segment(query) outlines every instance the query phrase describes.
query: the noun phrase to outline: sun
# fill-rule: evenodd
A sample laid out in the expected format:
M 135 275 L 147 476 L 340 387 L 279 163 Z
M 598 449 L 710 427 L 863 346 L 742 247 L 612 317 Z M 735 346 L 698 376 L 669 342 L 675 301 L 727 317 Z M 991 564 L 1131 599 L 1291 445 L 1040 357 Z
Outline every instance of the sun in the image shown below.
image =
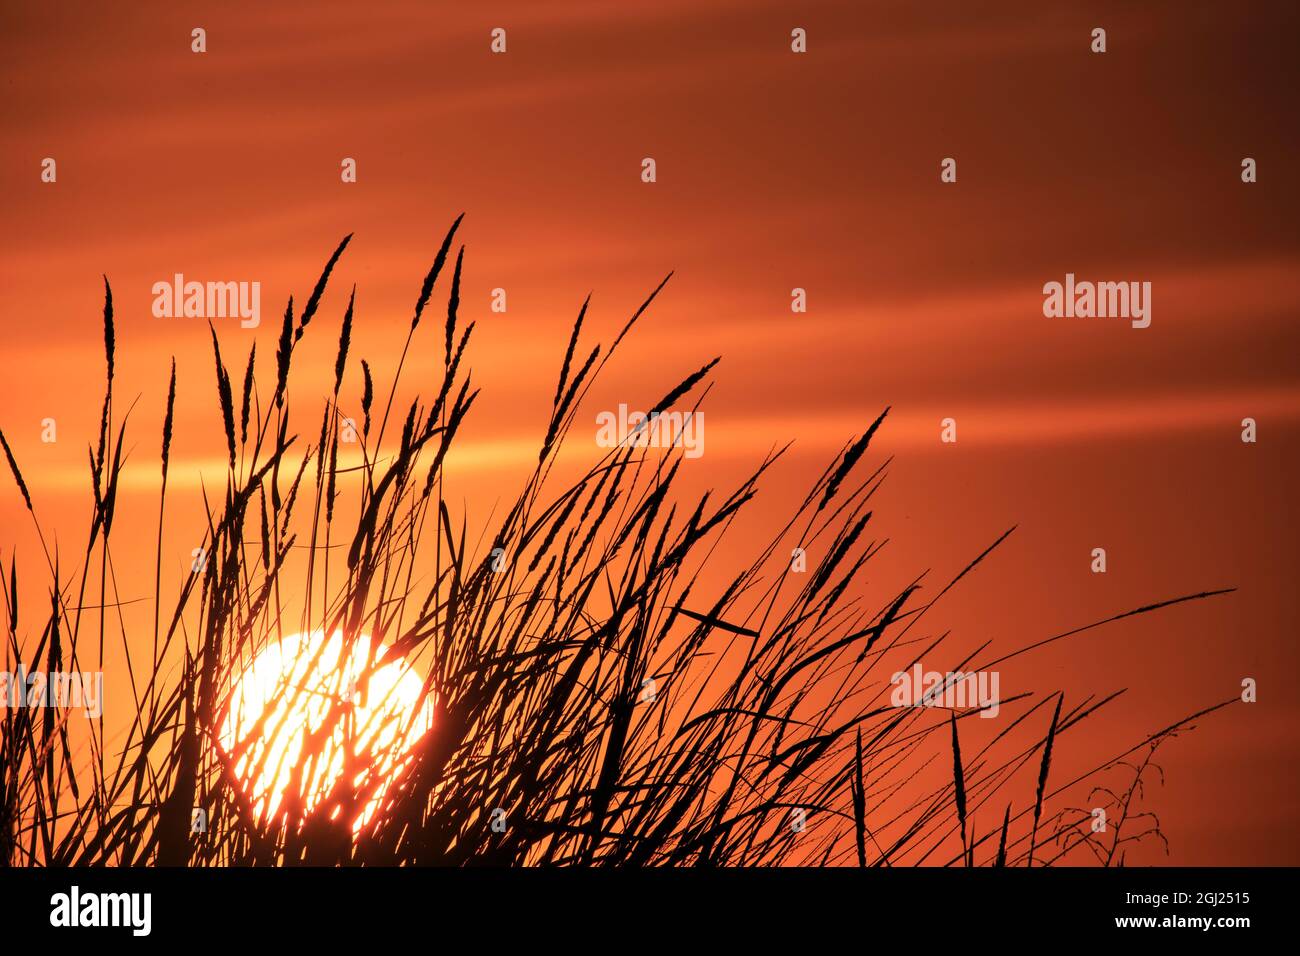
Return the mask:
M 359 635 L 346 649 L 342 633 L 335 631 L 327 640 L 322 630 L 288 636 L 266 647 L 235 680 L 218 731 L 218 743 L 259 820 L 272 821 L 293 790 L 300 798 L 304 815 L 316 809 L 350 769 L 353 784 L 366 803 L 352 820 L 353 833 L 368 824 L 383 805 L 390 786 L 409 763 L 413 746 L 433 725 L 433 697 L 423 692 L 424 681 L 404 658 L 387 654 L 382 646 L 373 647 L 368 635 Z M 330 811 L 329 819 L 338 819 L 345 809 L 341 804 Z

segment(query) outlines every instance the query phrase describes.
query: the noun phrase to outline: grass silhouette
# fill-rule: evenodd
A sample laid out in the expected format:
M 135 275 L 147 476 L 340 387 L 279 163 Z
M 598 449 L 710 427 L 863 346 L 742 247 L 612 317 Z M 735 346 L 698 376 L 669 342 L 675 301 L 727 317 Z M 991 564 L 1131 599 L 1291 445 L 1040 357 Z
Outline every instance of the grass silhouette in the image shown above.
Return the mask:
M 698 575 L 781 452 L 773 453 L 731 491 L 683 503 L 675 493 L 682 451 L 618 446 L 561 488 L 550 474 L 589 388 L 664 286 L 656 288 L 607 347 L 582 345 L 585 302 L 568 338 L 538 459 L 515 497 L 476 543 L 443 496 L 443 464 L 477 399 L 466 357 L 474 326 L 459 322 L 462 245 L 451 268 L 436 392 L 395 407 L 398 384 L 456 239 L 455 220 L 423 282 L 397 369 L 383 396 L 366 361 L 350 363 L 354 288 L 341 323 L 332 392 L 306 434 L 290 427 L 289 383 L 296 353 L 351 237 L 340 242 L 300 312 L 285 309 L 271 382 L 251 349 L 238 386 L 212 332 L 220 442 L 228 467 L 220 501 L 208 502 L 202 558 L 174 596 L 162 596 L 163 541 L 177 383 L 173 360 L 162 434 L 153 640 L 123 644 L 136 711 L 122 740 L 110 743 L 95 722 L 80 743 L 63 710 L 7 708 L 0 724 L 0 862 L 12 865 L 440 864 L 596 866 L 834 864 L 1045 865 L 1079 855 L 1118 864 L 1052 802 L 1080 780 L 1052 780 L 1052 752 L 1113 696 L 1065 705 L 1062 693 L 1002 700 L 1015 715 L 986 747 L 962 754 L 962 723 L 976 713 L 890 706 L 889 675 L 935 654 L 944 637 L 920 639 L 918 621 L 1012 532 L 1008 531 L 926 602 L 918 578 L 879 607 L 867 607 L 856 585 L 881 546 L 866 541 L 870 503 L 886 472 L 867 454 L 888 410 L 842 448 L 757 554 L 716 593 L 705 593 Z M 1 575 L 8 658 L 30 671 L 103 666 L 110 615 L 82 624 L 88 595 L 106 610 L 117 597 L 109 558 L 127 418 L 116 413 L 113 297 L 106 277 L 104 316 L 107 382 L 97 443 L 89 458 L 94 506 L 81 566 L 68 575 L 46 545 L 50 603 L 36 632 L 19 613 L 17 560 Z M 276 687 L 278 701 L 240 742 L 218 740 L 237 678 L 267 646 L 309 632 L 341 635 L 345 655 L 362 645 L 360 671 L 335 669 Z M 417 727 L 415 708 L 372 718 L 404 726 L 360 726 L 356 704 L 383 663 L 402 660 L 420 675 L 431 724 Z M 290 766 L 268 768 L 271 741 L 313 693 L 319 700 Z M 1181 596 L 1057 635 L 989 661 L 954 660 L 952 670 L 979 670 L 1118 619 L 1225 592 Z M 363 740 L 384 732 L 411 737 L 397 770 L 372 774 Z M 699 398 L 717 359 L 688 376 L 652 406 L 652 414 Z M 1230 700 L 1146 737 L 1097 771 L 1122 764 Z M 253 798 L 250 779 L 277 772 L 285 793 L 273 813 Z M 18 462 L 0 433 L 9 467 L 32 520 L 38 516 Z M 952 778 L 934 786 L 915 783 L 931 761 L 952 759 Z M 1017 770 L 1038 764 L 1034 790 L 1011 795 Z M 807 574 L 790 568 L 793 547 L 807 552 Z M 207 812 L 207 830 L 191 832 L 195 807 Z M 359 406 L 344 399 L 344 381 L 361 390 Z

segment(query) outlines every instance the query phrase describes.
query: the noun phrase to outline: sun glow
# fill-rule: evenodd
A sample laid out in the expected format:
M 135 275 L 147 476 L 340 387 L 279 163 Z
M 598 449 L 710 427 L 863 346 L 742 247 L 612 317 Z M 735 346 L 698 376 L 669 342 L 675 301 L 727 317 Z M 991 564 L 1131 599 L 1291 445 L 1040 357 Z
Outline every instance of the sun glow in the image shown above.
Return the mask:
M 299 798 L 303 815 L 314 811 L 332 792 L 339 799 L 338 786 L 348 772 L 361 811 L 349 810 L 355 833 L 369 822 L 384 803 L 389 787 L 410 762 L 412 746 L 433 726 L 433 695 L 421 701 L 423 681 L 404 658 L 386 656 L 382 646 L 373 649 L 368 635 L 359 635 L 345 651 L 343 635 L 336 631 L 327 641 L 320 630 L 294 635 L 266 647 L 234 682 L 217 739 L 258 818 L 271 821 L 294 794 Z M 353 794 L 345 792 L 328 816 L 337 820 Z

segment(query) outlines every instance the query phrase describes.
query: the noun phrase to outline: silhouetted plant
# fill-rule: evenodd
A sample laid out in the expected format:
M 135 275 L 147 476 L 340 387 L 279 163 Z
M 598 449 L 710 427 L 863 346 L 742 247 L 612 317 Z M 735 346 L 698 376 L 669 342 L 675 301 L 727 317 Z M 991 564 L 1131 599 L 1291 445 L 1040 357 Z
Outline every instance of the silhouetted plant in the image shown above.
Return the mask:
M 222 500 L 209 505 L 202 563 L 164 612 L 161 555 L 177 382 L 173 361 L 163 430 L 152 652 L 124 640 L 136 713 L 122 744 L 110 750 L 98 725 L 75 754 L 64 712 L 9 709 L 0 724 L 0 859 L 11 864 L 444 864 L 711 865 L 1055 862 L 1033 854 L 1044 807 L 1073 782 L 1052 786 L 1050 751 L 1110 697 L 1048 712 L 1026 693 L 999 703 L 1024 709 L 990 744 L 962 756 L 962 713 L 891 706 L 888 676 L 935 652 L 945 638 L 921 638 L 916 626 L 930 608 L 1011 533 L 1004 534 L 927 602 L 920 599 L 920 577 L 877 607 L 867 607 L 857 583 L 882 546 L 864 536 L 886 465 L 866 462 L 887 410 L 842 448 L 752 561 L 738 565 L 721 591 L 706 594 L 698 575 L 781 452 L 773 453 L 731 491 L 682 505 L 674 494 L 682 452 L 621 445 L 556 490 L 551 468 L 593 382 L 663 288 L 662 282 L 605 348 L 580 346 L 588 305 L 584 303 L 567 342 L 538 458 L 513 501 L 476 543 L 443 495 L 443 466 L 476 401 L 466 354 L 474 328 L 458 317 L 463 245 L 455 256 L 433 394 L 394 408 L 398 384 L 456 237 L 458 218 L 443 241 L 418 296 L 405 345 L 385 398 L 362 360 L 359 411 L 348 414 L 355 289 L 342 322 L 333 383 L 311 446 L 290 428 L 292 362 L 350 237 L 338 245 L 299 315 L 290 299 L 279 336 L 272 389 L 263 383 L 251 349 L 238 392 L 212 332 L 221 445 L 228 464 Z M 333 698 L 292 768 L 285 798 L 267 820 L 247 784 L 268 758 L 237 768 L 258 741 L 225 749 L 217 739 L 235 681 L 259 652 L 293 632 L 342 635 L 346 655 L 368 634 L 367 669 L 404 659 L 420 673 L 432 718 L 392 781 L 377 781 L 353 755 L 327 794 L 308 792 L 334 734 L 355 741 L 353 693 L 339 670 Z M 107 609 L 117 591 L 108 560 L 126 424 L 114 413 L 114 310 L 106 279 L 104 320 L 108 377 L 97 448 L 90 456 L 94 508 L 81 568 L 69 576 L 47 548 L 50 606 L 35 642 L 20 622 L 16 560 L 2 576 L 10 659 L 53 671 L 104 651 L 109 613 L 99 613 L 97 636 L 81 623 L 88 585 Z M 1017 770 L 1039 754 L 1038 788 L 1017 813 L 1000 801 Z M 651 408 L 659 413 L 699 392 L 717 359 L 687 376 Z M 955 777 L 935 787 L 908 784 L 950 745 Z M 28 487 L 6 441 L 3 448 L 27 510 L 37 518 Z M 1089 628 L 1078 628 L 996 658 L 993 665 Z M 814 556 L 806 575 L 789 568 L 792 547 Z M 1223 592 L 1206 592 L 1140 608 L 1112 620 Z M 207 832 L 191 833 L 193 808 L 207 811 Z M 378 810 L 358 827 L 360 808 L 380 798 Z M 359 419 L 355 461 L 345 436 Z M 989 667 L 968 656 L 957 669 Z

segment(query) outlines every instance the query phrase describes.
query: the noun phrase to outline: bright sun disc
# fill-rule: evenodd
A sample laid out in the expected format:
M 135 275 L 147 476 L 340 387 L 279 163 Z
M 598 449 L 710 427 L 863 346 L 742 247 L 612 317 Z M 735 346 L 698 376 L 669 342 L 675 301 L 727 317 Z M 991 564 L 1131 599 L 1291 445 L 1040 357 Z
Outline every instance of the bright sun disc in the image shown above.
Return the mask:
M 387 658 L 381 646 L 372 655 L 369 636 L 359 635 L 345 657 L 343 635 L 337 631 L 325 641 L 323 630 L 289 636 L 265 648 L 235 681 L 217 740 L 226 757 L 234 757 L 233 770 L 260 820 L 272 820 L 286 798 L 296 764 L 305 760 L 299 787 L 304 815 L 314 810 L 339 781 L 348 765 L 353 768 L 353 786 L 370 789 L 370 797 L 352 823 L 354 833 L 368 823 L 383 803 L 388 787 L 408 764 L 412 747 L 433 726 L 432 694 L 421 701 L 423 681 L 403 658 Z M 321 733 L 332 708 L 341 705 L 329 737 L 304 758 L 304 745 L 310 735 Z M 335 820 L 342 808 L 336 807 L 330 816 Z

